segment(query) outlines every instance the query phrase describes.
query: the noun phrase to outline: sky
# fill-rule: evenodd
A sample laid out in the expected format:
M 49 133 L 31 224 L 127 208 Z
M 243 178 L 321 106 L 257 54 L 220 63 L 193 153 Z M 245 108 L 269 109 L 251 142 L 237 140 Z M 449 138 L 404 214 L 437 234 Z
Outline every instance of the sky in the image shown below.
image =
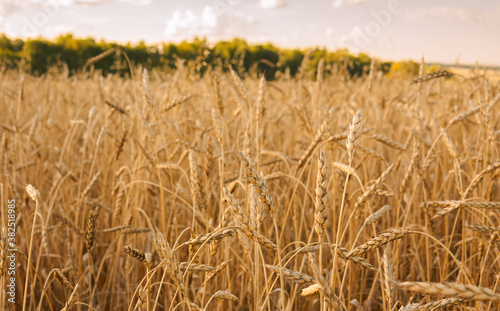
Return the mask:
M 144 41 L 150 44 L 190 40 L 196 36 L 205 38 L 210 42 L 237 37 L 244 38 L 250 43 L 263 43 L 270 42 L 278 46 L 291 48 L 324 47 L 328 49 L 347 48 L 353 53 L 363 52 L 385 60 L 420 60 L 422 56 L 429 62 L 492 65 L 500 65 L 500 0 L 441 0 L 255 0 L 185 0 L 181 1 L 165 0 L 0 0 L 0 32 L 12 37 L 24 38 L 42 36 L 50 39 L 61 34 L 72 33 L 78 37 L 91 37 L 122 43 Z

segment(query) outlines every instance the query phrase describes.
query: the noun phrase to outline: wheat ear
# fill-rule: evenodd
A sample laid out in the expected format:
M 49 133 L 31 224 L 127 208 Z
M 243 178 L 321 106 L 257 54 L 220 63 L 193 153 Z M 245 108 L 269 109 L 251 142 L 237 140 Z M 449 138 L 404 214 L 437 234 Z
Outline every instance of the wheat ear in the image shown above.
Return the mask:
M 451 283 L 438 283 L 416 282 L 405 282 L 399 283 L 398 281 L 397 285 L 402 288 L 410 291 L 428 294 L 431 295 L 436 295 L 473 300 L 500 300 L 500 294 L 493 292 L 491 289 L 467 284 Z
M 328 216 L 326 204 L 327 185 L 328 183 L 327 178 L 327 174 L 328 168 L 326 162 L 326 158 L 324 152 L 321 150 L 318 159 L 318 169 L 316 182 L 316 186 L 315 217 L 315 229 L 320 239 L 322 238 L 325 229 L 326 223 Z
M 408 232 L 408 230 L 402 230 L 394 229 L 390 231 L 382 234 L 359 246 L 349 252 L 348 257 L 359 256 L 371 251 L 393 241 L 400 239 L 405 236 Z

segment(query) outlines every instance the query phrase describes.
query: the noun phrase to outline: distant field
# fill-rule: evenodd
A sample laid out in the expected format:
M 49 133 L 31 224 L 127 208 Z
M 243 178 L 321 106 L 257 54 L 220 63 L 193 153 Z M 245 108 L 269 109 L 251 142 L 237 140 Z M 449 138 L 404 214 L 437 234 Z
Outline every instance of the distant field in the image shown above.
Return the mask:
M 4 229 L 0 242 L 1 310 L 209 310 L 430 310 L 436 307 L 454 307 L 458 310 L 499 310 L 500 237 L 499 130 L 500 72 L 478 72 L 448 69 L 463 76 L 433 78 L 421 75 L 420 84 L 379 74 L 374 63 L 370 74 L 354 80 L 342 69 L 324 77 L 321 61 L 316 81 L 284 75 L 274 82 L 209 71 L 201 79 L 184 66 L 172 74 L 132 68 L 133 78 L 82 73 L 71 76 L 55 72 L 36 77 L 9 70 L 0 74 L 0 136 L 2 228 L 15 227 L 15 234 Z M 10 276 L 11 254 L 15 254 L 15 287 L 9 287 Z M 15 288 L 15 304 L 9 302 L 11 288 Z M 14 234 L 15 246 L 9 244 Z
M 480 72 L 483 76 L 486 72 L 486 74 L 490 80 L 491 83 L 496 84 L 500 82 L 500 69 L 481 69 Z M 450 67 L 449 70 L 455 73 L 456 73 L 469 77 L 471 76 L 471 69 L 465 68 Z

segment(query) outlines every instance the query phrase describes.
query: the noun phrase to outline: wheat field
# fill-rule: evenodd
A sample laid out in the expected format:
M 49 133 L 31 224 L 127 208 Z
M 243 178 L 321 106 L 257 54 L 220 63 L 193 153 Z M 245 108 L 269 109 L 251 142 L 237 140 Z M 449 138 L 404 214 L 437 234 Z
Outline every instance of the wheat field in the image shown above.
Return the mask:
M 369 74 L 353 79 L 340 69 L 327 77 L 319 67 L 316 79 L 283 76 L 273 81 L 216 70 L 197 78 L 186 67 L 170 73 L 133 68 L 133 78 L 87 72 L 70 76 L 60 71 L 37 77 L 6 70 L 0 74 L 1 176 L 1 310 L 432 310 L 449 307 L 459 310 L 500 310 L 499 251 L 500 214 L 497 104 L 500 99 L 500 85 L 489 82 L 487 74 L 471 71 L 462 76 L 422 75 L 416 84 L 409 79 L 381 76 L 373 65 Z M 9 302 L 9 293 L 11 254 L 15 254 L 15 303 Z M 10 213 L 15 214 L 15 251 L 9 245 L 7 226 Z

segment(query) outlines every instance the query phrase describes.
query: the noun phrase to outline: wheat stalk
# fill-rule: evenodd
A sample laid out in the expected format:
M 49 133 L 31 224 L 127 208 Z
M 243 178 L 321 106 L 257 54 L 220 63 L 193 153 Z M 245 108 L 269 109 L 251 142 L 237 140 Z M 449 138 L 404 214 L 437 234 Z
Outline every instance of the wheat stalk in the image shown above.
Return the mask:
M 77 297 L 76 296 L 78 292 L 79 287 L 79 283 L 77 283 L 74 288 L 69 298 L 61 311 L 71 311 L 74 306 Z

